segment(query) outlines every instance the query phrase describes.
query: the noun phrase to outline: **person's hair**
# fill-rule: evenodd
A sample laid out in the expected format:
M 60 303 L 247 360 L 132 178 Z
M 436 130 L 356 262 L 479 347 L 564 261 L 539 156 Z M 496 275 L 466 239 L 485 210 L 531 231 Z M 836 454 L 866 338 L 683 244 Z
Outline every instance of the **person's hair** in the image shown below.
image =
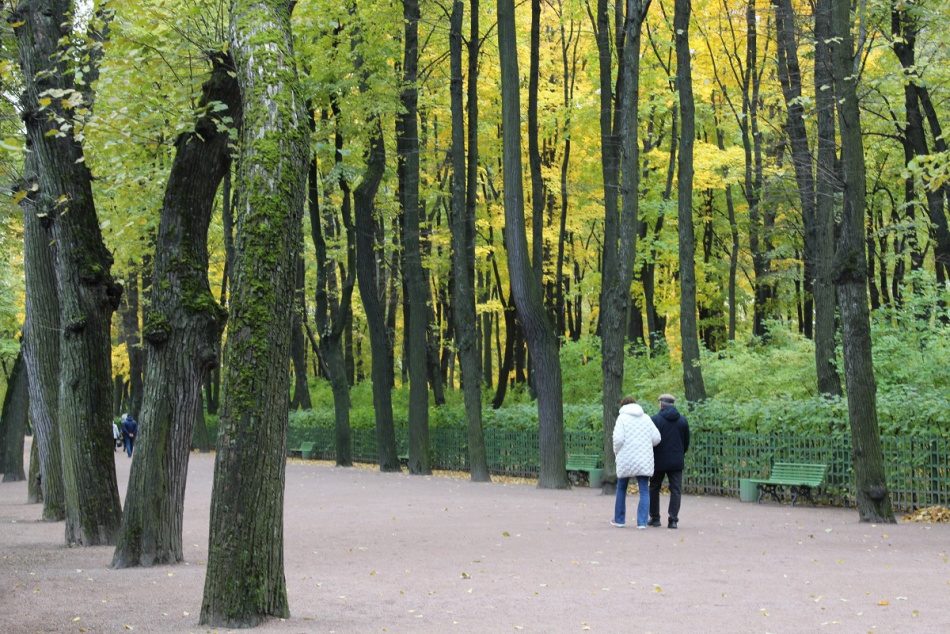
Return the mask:
M 658 397 L 660 403 L 672 405 L 675 404 L 675 397 L 670 394 L 663 394 Z
M 622 399 L 620 403 L 621 407 L 628 404 L 634 404 L 637 402 L 635 398 L 628 396 Z

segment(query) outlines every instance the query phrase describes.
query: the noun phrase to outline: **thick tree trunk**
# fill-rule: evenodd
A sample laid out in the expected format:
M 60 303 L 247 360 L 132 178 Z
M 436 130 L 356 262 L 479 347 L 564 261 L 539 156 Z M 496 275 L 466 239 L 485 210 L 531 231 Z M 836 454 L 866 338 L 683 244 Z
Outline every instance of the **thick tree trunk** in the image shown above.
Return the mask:
M 569 488 L 565 466 L 566 462 L 564 438 L 561 369 L 558 350 L 558 341 L 544 307 L 540 287 L 532 272 L 529 259 L 525 224 L 519 124 L 521 111 L 520 104 L 514 6 L 513 0 L 497 0 L 499 54 L 501 69 L 502 95 L 504 200 L 507 238 L 506 243 L 513 297 L 534 364 L 534 376 L 538 397 L 540 470 L 539 488 Z
M 855 74 L 852 61 L 853 49 L 849 0 L 830 0 L 832 7 L 832 37 L 830 44 L 834 66 L 834 77 L 841 145 L 841 161 L 843 181 L 843 207 L 841 213 L 841 228 L 834 259 L 835 283 L 842 320 L 842 340 L 851 434 L 853 442 L 856 503 L 861 521 L 894 523 L 890 495 L 887 488 L 876 406 L 876 388 L 873 370 L 867 290 L 864 219 L 865 215 L 866 175 Z
M 291 4 L 276 0 L 235 0 L 231 9 L 231 51 L 240 88 L 243 112 L 237 168 L 236 240 L 230 327 L 225 352 L 223 392 L 211 510 L 208 566 L 200 619 L 202 625 L 229 628 L 255 626 L 269 617 L 289 617 L 283 555 L 283 505 L 287 447 L 286 436 L 290 327 L 295 282 L 294 259 L 300 247 L 310 139 L 304 100 L 299 93 L 290 20 Z
M 688 402 L 699 402 L 707 397 L 700 364 L 696 309 L 695 241 L 692 208 L 693 150 L 695 131 L 695 109 L 693 97 L 688 29 L 691 10 L 691 0 L 676 0 L 674 12 L 674 28 L 676 35 L 676 47 L 677 67 L 676 78 L 681 118 L 681 129 L 678 164 L 678 201 L 680 284 L 680 324 L 684 388 Z
M 10 374 L 7 378 L 7 388 L 0 417 L 0 471 L 3 475 L 2 482 L 22 481 L 26 479 L 23 462 L 24 450 L 24 439 L 27 427 L 29 404 L 28 376 L 22 349 L 16 357 Z
M 91 175 L 84 161 L 82 148 L 70 127 L 66 133 L 57 118 L 68 122 L 71 115 L 58 99 L 41 107 L 41 94 L 48 90 L 71 90 L 73 86 L 64 68 L 60 67 L 59 43 L 70 41 L 70 4 L 33 1 L 19 4 L 12 18 L 23 23 L 16 30 L 19 42 L 21 68 L 25 79 L 24 114 L 29 146 L 37 155 L 38 191 L 36 208 L 50 219 L 56 248 L 56 280 L 60 312 L 59 393 L 58 411 L 63 452 L 66 508 L 65 543 L 83 546 L 113 544 L 121 514 L 110 434 L 103 433 L 103 426 L 112 418 L 110 318 L 118 305 L 122 290 L 110 275 L 112 257 L 103 244 L 92 196 Z
M 156 244 L 151 303 L 143 333 L 147 356 L 145 396 L 120 532 L 112 563 L 114 568 L 176 563 L 183 560 L 182 531 L 185 486 L 194 426 L 201 401 L 202 382 L 210 368 L 218 363 L 221 335 L 227 315 L 211 293 L 207 275 L 208 265 L 207 236 L 219 184 L 230 167 L 228 132 L 219 130 L 220 116 L 208 113 L 196 122 L 195 131 L 180 135 L 176 142 L 177 151 L 167 183 Z M 220 102 L 228 106 L 226 114 L 239 126 L 241 117 L 240 96 L 230 60 L 218 58 L 203 89 L 202 103 Z
M 55 248 L 46 218 L 40 219 L 32 199 L 24 199 L 23 206 L 25 300 L 25 318 L 23 329 L 22 349 L 29 377 L 30 415 L 34 430 L 33 451 L 37 453 L 41 494 L 38 499 L 44 504 L 42 517 L 46 521 L 59 521 L 65 519 L 65 485 L 58 413 L 59 333 L 59 305 L 55 279 Z M 31 153 L 27 155 L 27 174 L 35 176 L 35 154 Z
M 466 198 L 462 60 L 462 35 L 463 5 L 461 0 L 455 0 L 452 10 L 450 28 L 452 139 L 452 197 L 451 202 L 452 264 L 455 286 L 453 317 L 456 343 L 461 368 L 466 416 L 470 479 L 475 482 L 490 482 L 482 425 L 481 366 L 477 342 L 474 272 L 474 234 L 469 231 L 469 219 L 466 213 Z
M 417 79 L 418 69 L 418 26 L 420 15 L 418 0 L 403 0 L 404 50 L 402 103 L 404 110 L 397 118 L 397 146 L 403 219 L 402 236 L 403 240 L 404 274 L 409 313 L 406 328 L 406 339 L 408 343 L 409 404 L 408 423 L 409 430 L 408 465 L 410 474 L 431 474 L 429 450 L 428 391 L 426 357 L 427 350 L 428 316 L 427 304 L 429 295 L 421 260 L 419 197 L 419 143 L 417 113 L 418 95 Z

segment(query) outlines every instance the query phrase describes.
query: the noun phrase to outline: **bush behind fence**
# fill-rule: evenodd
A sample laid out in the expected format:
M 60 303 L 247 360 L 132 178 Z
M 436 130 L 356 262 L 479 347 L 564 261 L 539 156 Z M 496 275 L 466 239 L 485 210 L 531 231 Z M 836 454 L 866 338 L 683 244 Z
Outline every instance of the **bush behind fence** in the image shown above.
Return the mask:
M 689 493 L 730 496 L 739 496 L 739 478 L 767 477 L 773 462 L 789 461 L 828 464 L 829 469 L 819 497 L 829 504 L 851 506 L 854 498 L 851 435 L 841 433 L 820 435 L 810 434 L 694 431 L 684 476 L 684 490 Z M 941 437 L 881 437 L 892 502 L 896 510 L 905 511 L 928 506 L 950 504 L 950 455 L 947 440 Z M 538 431 L 486 428 L 484 432 L 489 469 L 494 474 L 536 478 L 539 470 Z M 430 458 L 433 469 L 467 471 L 467 436 L 464 428 L 438 427 L 430 430 Z M 306 440 L 315 443 L 313 458 L 335 460 L 334 427 L 319 425 L 308 427 L 289 427 L 288 447 L 297 447 Z M 375 428 L 355 425 L 352 429 L 352 456 L 354 461 L 376 463 L 378 459 Z M 567 453 L 604 453 L 603 433 L 592 431 L 569 431 L 564 433 Z M 399 453 L 405 452 L 408 446 L 407 429 L 396 428 Z

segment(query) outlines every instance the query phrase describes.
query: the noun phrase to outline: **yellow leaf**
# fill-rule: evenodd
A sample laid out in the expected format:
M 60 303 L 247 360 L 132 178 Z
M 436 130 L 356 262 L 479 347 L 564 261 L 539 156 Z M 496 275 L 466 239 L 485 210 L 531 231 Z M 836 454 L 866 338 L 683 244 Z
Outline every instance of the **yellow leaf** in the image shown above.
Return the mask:
M 43 97 L 45 98 L 40 98 L 38 101 L 40 106 L 45 107 L 50 105 L 52 101 L 52 99 L 48 97 Z
M 878 602 L 878 605 L 883 606 L 889 605 L 889 601 L 887 600 L 882 600 Z
M 27 190 L 20 190 L 13 195 L 12 201 L 14 205 L 18 204 L 25 198 L 27 194 Z

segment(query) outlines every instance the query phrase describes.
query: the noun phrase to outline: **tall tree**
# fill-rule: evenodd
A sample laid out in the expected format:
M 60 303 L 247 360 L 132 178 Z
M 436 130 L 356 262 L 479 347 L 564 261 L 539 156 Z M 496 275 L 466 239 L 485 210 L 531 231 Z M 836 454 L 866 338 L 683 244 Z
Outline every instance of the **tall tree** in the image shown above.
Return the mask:
M 473 482 L 490 482 L 482 424 L 481 375 L 481 361 L 477 345 L 474 267 L 475 263 L 475 237 L 466 208 L 465 134 L 463 100 L 462 53 L 463 0 L 454 0 L 452 9 L 450 25 L 452 139 L 452 186 L 451 209 L 452 244 L 452 268 L 455 284 L 454 308 L 453 315 L 456 345 L 460 362 L 466 414 L 470 477 Z
M 707 397 L 700 363 L 696 308 L 695 242 L 692 209 L 693 169 L 693 149 L 695 138 L 695 108 L 692 85 L 691 58 L 689 43 L 689 25 L 691 10 L 691 0 L 676 0 L 674 8 L 674 24 L 677 64 L 676 77 L 681 123 L 678 164 L 678 220 L 680 276 L 680 325 L 684 387 L 687 401 L 699 402 Z
M 210 368 L 218 363 L 221 337 L 227 314 L 212 296 L 208 279 L 208 232 L 218 188 L 230 165 L 230 135 L 221 117 L 231 117 L 235 125 L 240 125 L 241 103 L 231 60 L 215 55 L 210 78 L 205 83 L 200 104 L 203 115 L 196 121 L 195 130 L 181 134 L 175 144 L 177 152 L 167 182 L 156 244 L 150 309 L 144 331 L 147 360 L 141 427 L 131 470 L 122 521 L 112 564 L 116 568 L 182 562 L 182 526 L 186 477 L 196 415 L 201 399 L 202 380 Z M 224 113 L 209 107 L 217 102 L 228 106 Z
M 37 155 L 38 193 L 36 200 L 37 211 L 51 223 L 56 248 L 55 269 L 60 312 L 60 329 L 58 410 L 64 463 L 66 512 L 65 543 L 85 546 L 114 544 L 121 514 L 111 438 L 102 428 L 112 418 L 111 354 L 110 327 L 123 289 L 111 277 L 112 257 L 103 243 L 92 194 L 91 177 L 73 119 L 84 96 L 68 66 L 73 56 L 59 47 L 72 44 L 72 4 L 67 1 L 46 2 L 37 0 L 18 4 L 10 17 L 16 28 L 25 93 L 23 97 L 24 119 L 30 147 Z M 58 98 L 69 94 L 77 99 Z
M 201 625 L 228 627 L 253 627 L 269 617 L 289 616 L 283 558 L 283 521 L 290 330 L 295 271 L 293 264 L 301 243 L 301 226 L 309 152 L 309 129 L 304 99 L 300 96 L 290 21 L 292 5 L 281 0 L 234 0 L 231 6 L 230 47 L 241 95 L 242 113 L 237 168 L 236 240 L 230 327 L 225 352 L 222 403 L 212 496 L 208 566 L 200 618 Z
M 562 382 L 557 338 L 544 307 L 540 284 L 531 269 L 525 223 L 521 154 L 519 78 L 514 0 L 497 0 L 499 56 L 501 71 L 504 196 L 506 228 L 506 243 L 513 298 L 533 362 L 535 386 L 538 398 L 540 467 L 539 486 L 543 488 L 565 488 L 569 486 L 565 468 L 566 462 L 563 421 Z
M 22 200 L 24 244 L 25 317 L 21 344 L 29 376 L 30 414 L 34 432 L 33 449 L 36 453 L 43 510 L 42 516 L 45 521 L 59 521 L 65 518 L 65 485 L 58 413 L 59 325 L 60 321 L 58 294 L 55 275 L 55 244 L 52 239 L 48 216 L 44 211 L 41 218 L 35 193 Z M 26 172 L 32 183 L 24 188 L 32 191 L 38 167 L 35 153 L 31 152 L 26 155 Z
M 616 489 L 616 466 L 612 448 L 614 427 L 623 388 L 625 337 L 631 285 L 636 257 L 636 243 L 638 228 L 640 168 L 639 163 L 639 65 L 642 25 L 650 5 L 650 0 L 628 0 L 623 28 L 620 71 L 622 75 L 618 82 L 618 101 L 624 105 L 618 112 L 620 119 L 618 136 L 623 184 L 620 211 L 615 207 L 605 208 L 603 261 L 601 299 L 601 328 L 603 384 L 603 414 L 605 470 L 605 493 Z
M 790 0 L 773 0 L 775 11 L 779 78 L 781 83 L 787 111 L 786 132 L 788 136 L 801 206 L 804 229 L 804 319 L 806 336 L 812 335 L 812 310 L 815 323 L 814 332 L 815 360 L 819 391 L 824 394 L 841 395 L 840 381 L 835 366 L 835 306 L 833 288 L 821 278 L 829 265 L 829 241 L 831 228 L 825 207 L 819 209 L 813 163 L 805 122 L 801 71 L 799 61 L 794 12 Z M 818 77 L 826 81 L 827 70 L 819 67 L 825 62 L 816 56 L 816 101 L 819 93 L 829 90 L 817 84 Z
M 408 466 L 411 474 L 431 474 L 429 454 L 428 389 L 426 366 L 429 292 L 425 273 L 422 267 L 420 244 L 419 179 L 418 88 L 418 28 L 420 13 L 418 0 L 403 0 L 404 51 L 403 62 L 403 85 L 401 96 L 403 110 L 397 117 L 397 152 L 403 222 L 402 230 L 404 267 L 403 272 L 407 294 L 409 314 L 404 338 L 408 344 L 409 400 L 409 443 Z
M 339 187 L 342 194 L 341 214 L 346 237 L 346 263 L 340 264 L 342 279 L 338 297 L 332 294 L 337 287 L 334 263 L 328 257 L 323 225 L 333 228 L 336 223 L 329 210 L 322 214 L 319 199 L 318 174 L 316 157 L 311 157 L 309 173 L 309 195 L 308 206 L 312 238 L 318 267 L 315 297 L 315 321 L 319 335 L 319 355 L 321 366 L 329 381 L 334 401 L 336 460 L 337 466 L 352 466 L 352 448 L 350 418 L 350 393 L 343 340 L 348 325 L 352 319 L 352 296 L 356 277 L 356 240 L 352 217 L 350 188 L 344 170 L 339 170 Z M 336 96 L 332 96 L 331 103 L 336 123 L 334 162 L 338 169 L 343 163 L 344 140 L 340 128 L 340 112 Z
M 894 519 L 889 492 L 887 487 L 876 405 L 876 387 L 873 369 L 867 289 L 865 235 L 866 170 L 856 87 L 857 75 L 853 59 L 854 49 L 852 34 L 851 4 L 849 0 L 818 0 L 819 11 L 827 1 L 831 3 L 832 31 L 830 40 L 841 147 L 842 206 L 840 233 L 837 240 L 834 262 L 835 284 L 841 315 L 843 352 L 854 465 L 856 503 L 861 521 L 894 523 Z

